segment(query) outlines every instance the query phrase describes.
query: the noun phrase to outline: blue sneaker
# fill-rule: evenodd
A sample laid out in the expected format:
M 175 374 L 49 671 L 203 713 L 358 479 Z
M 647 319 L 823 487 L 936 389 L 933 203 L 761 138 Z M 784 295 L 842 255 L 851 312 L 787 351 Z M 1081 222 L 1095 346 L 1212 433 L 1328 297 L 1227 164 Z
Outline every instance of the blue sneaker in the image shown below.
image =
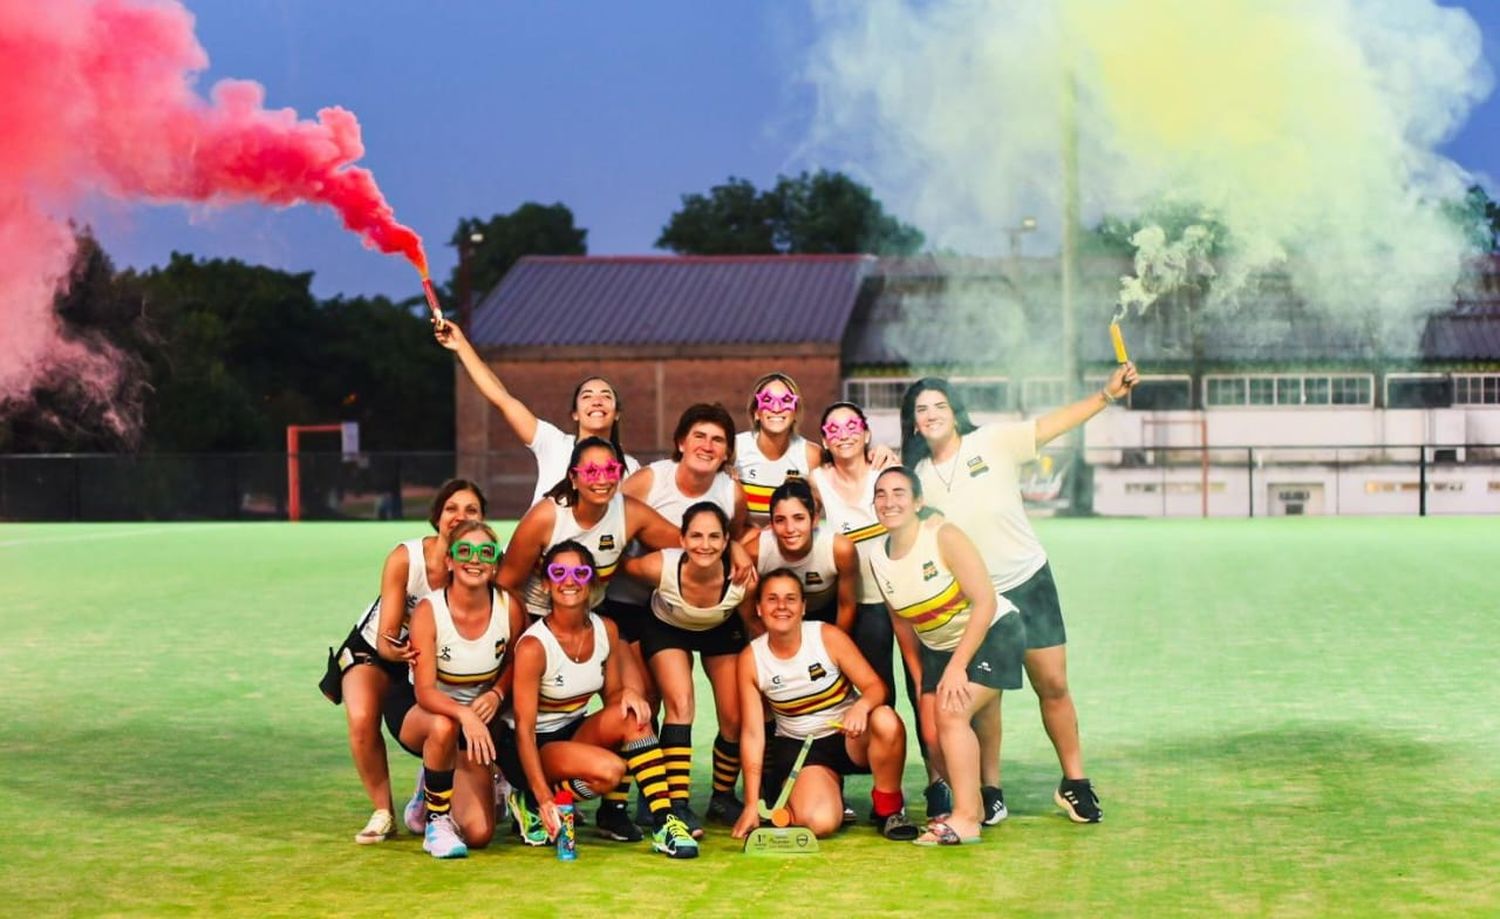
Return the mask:
M 699 853 L 698 843 L 692 836 L 686 824 L 675 814 L 668 814 L 660 827 L 656 829 L 652 837 L 653 849 L 673 859 L 687 859 L 696 858 Z
M 434 817 L 426 823 L 423 849 L 436 858 L 442 859 L 465 858 L 469 852 L 450 815 L 445 814 Z

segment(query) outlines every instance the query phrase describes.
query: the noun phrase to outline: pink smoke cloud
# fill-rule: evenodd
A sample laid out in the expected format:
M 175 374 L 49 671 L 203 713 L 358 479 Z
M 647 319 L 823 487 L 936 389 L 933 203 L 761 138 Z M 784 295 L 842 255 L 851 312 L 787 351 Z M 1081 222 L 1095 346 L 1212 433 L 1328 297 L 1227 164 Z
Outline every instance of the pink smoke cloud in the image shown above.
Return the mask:
M 427 265 L 420 236 L 398 222 L 369 170 L 351 165 L 365 153 L 355 115 L 336 106 L 319 110 L 316 120 L 300 119 L 292 109 L 265 109 L 263 87 L 245 80 L 220 80 L 205 99 L 195 89 L 196 76 L 209 62 L 194 36 L 192 15 L 175 0 L 0 0 L 0 122 L 6 134 L 0 149 L 0 406 L 21 397 L 45 375 L 67 368 L 93 392 L 109 392 L 111 359 L 62 337 L 51 305 L 66 276 L 74 245 L 67 214 L 86 194 L 101 193 L 128 201 L 218 203 L 257 202 L 275 206 L 309 203 L 327 205 L 372 249 L 404 256 L 425 275 Z

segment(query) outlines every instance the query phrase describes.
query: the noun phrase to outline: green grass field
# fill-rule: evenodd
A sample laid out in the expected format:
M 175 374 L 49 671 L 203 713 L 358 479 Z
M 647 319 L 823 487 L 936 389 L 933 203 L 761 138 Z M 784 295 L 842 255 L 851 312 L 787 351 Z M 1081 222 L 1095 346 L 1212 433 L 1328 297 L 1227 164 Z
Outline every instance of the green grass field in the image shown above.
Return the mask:
M 461 862 L 433 861 L 414 836 L 367 848 L 351 842 L 369 811 L 348 758 L 342 715 L 315 690 L 328 644 L 337 643 L 375 589 L 382 555 L 393 541 L 420 531 L 407 524 L 0 525 L 0 680 L 7 710 L 0 722 L 0 806 L 14 824 L 0 839 L 5 914 L 598 914 L 602 913 L 860 915 L 879 913 L 1350 915 L 1500 913 L 1500 677 L 1500 523 L 1493 519 L 1343 519 L 1194 521 L 1042 521 L 1070 627 L 1070 668 L 1088 763 L 1108 815 L 1101 826 L 1072 826 L 1049 800 L 1059 773 L 1029 689 L 1006 696 L 1005 787 L 1013 817 L 974 847 L 932 851 L 883 841 L 864 826 L 842 833 L 817 858 L 744 858 L 724 830 L 711 829 L 700 860 L 675 864 L 640 847 L 582 839 L 579 862 L 567 864 L 508 839 Z M 708 721 L 698 725 L 697 804 L 706 797 Z M 398 790 L 410 783 L 416 762 L 393 745 L 391 759 Z M 906 792 L 918 797 L 923 779 L 909 766 Z M 853 784 L 862 811 L 869 784 Z

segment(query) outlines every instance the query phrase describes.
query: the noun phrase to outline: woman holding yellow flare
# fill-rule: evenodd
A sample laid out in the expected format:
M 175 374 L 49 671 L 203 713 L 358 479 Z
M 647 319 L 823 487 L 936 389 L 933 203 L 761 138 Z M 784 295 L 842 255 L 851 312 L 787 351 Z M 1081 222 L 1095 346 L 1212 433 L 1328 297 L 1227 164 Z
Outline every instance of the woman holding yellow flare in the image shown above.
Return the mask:
M 1039 700 L 1043 722 L 1064 773 L 1054 799 L 1075 822 L 1096 823 L 1103 817 L 1095 792 L 1084 770 L 1076 714 L 1066 678 L 1066 631 L 1048 559 L 1027 518 L 1020 492 L 1020 468 L 1045 444 L 1079 426 L 1128 394 L 1140 377 L 1129 361 L 1118 366 L 1100 391 L 1034 419 L 976 426 L 948 381 L 935 378 L 919 379 L 903 396 L 901 412 L 903 462 L 920 478 L 929 505 L 942 513 L 973 540 L 997 589 L 1021 610 L 1027 637 L 1026 672 Z M 986 823 L 999 823 L 1007 814 L 999 784 L 998 723 L 984 725 Z

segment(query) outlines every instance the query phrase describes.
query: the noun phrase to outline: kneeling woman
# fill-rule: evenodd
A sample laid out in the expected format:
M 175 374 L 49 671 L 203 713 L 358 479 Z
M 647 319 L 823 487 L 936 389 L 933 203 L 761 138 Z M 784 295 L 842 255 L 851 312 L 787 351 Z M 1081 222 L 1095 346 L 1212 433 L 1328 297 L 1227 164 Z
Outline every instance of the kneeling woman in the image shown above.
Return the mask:
M 699 652 L 713 692 L 719 728 L 713 749 L 714 790 L 708 815 L 732 826 L 740 816 L 740 804 L 731 791 L 739 768 L 740 711 L 735 677 L 736 657 L 746 644 L 744 623 L 737 612 L 746 591 L 731 578 L 729 517 L 719 505 L 706 500 L 689 506 L 682 517 L 681 532 L 683 548 L 662 550 L 622 562 L 627 576 L 655 587 L 642 642 L 643 652 L 662 699 L 663 711 L 662 745 L 666 758 L 674 812 L 700 837 L 703 831 L 690 807 L 692 729 L 695 713 L 692 656 Z
M 733 829 L 735 837 L 745 838 L 759 823 L 756 804 L 762 797 L 775 801 L 806 739 L 814 738 L 788 800 L 793 822 L 806 827 L 820 837 L 829 836 L 843 824 L 842 777 L 873 772 L 872 816 L 886 838 L 910 841 L 919 835 L 905 816 L 901 780 L 905 759 L 905 727 L 892 708 L 884 703 L 884 683 L 844 632 L 827 623 L 805 620 L 802 581 L 792 569 L 780 568 L 762 576 L 756 612 L 767 632 L 750 643 L 738 659 L 738 680 L 743 714 L 741 749 L 747 806 Z M 762 699 L 769 703 L 775 718 L 775 733 L 767 743 L 762 726 Z
M 412 684 L 400 683 L 387 697 L 385 716 L 388 730 L 410 752 L 422 758 L 426 822 L 423 848 L 437 858 L 465 857 L 469 847 L 483 848 L 493 836 L 493 793 L 490 766 L 496 756 L 493 731 L 505 691 L 499 680 L 510 642 L 524 628 L 524 608 L 519 599 L 492 587 L 500 551 L 494 530 L 480 521 L 467 521 L 454 530 L 448 561 L 449 586 L 424 598 L 413 611 L 409 630 L 414 656 Z
M 933 820 L 918 845 L 953 845 L 978 841 L 982 817 L 980 745 L 972 721 L 983 712 L 982 724 L 997 724 L 1001 689 L 1020 689 L 1026 634 L 1017 608 L 997 592 L 972 541 L 955 525 L 924 514 L 921 482 L 904 466 L 884 470 L 875 482 L 874 507 L 888 535 L 877 543 L 869 558 L 873 576 L 887 603 L 906 665 L 921 686 L 921 722 L 936 732 L 926 742 L 937 743 L 953 796 L 953 810 L 946 820 Z
M 535 807 L 548 834 L 555 835 L 560 824 L 552 789 L 564 783 L 579 798 L 592 798 L 617 787 L 627 774 L 636 779 L 649 804 L 654 822 L 653 847 L 672 858 L 694 858 L 699 850 L 686 825 L 671 812 L 666 768 L 661 749 L 650 723 L 650 709 L 638 690 L 626 684 L 617 626 L 589 611 L 590 583 L 595 575 L 595 558 L 581 543 L 569 539 L 550 548 L 541 559 L 551 595 L 551 613 L 525 630 L 515 649 L 513 708 L 500 739 L 500 765 L 513 785 L 531 790 L 526 806 Z M 591 715 L 585 714 L 589 700 L 601 692 L 605 707 Z

